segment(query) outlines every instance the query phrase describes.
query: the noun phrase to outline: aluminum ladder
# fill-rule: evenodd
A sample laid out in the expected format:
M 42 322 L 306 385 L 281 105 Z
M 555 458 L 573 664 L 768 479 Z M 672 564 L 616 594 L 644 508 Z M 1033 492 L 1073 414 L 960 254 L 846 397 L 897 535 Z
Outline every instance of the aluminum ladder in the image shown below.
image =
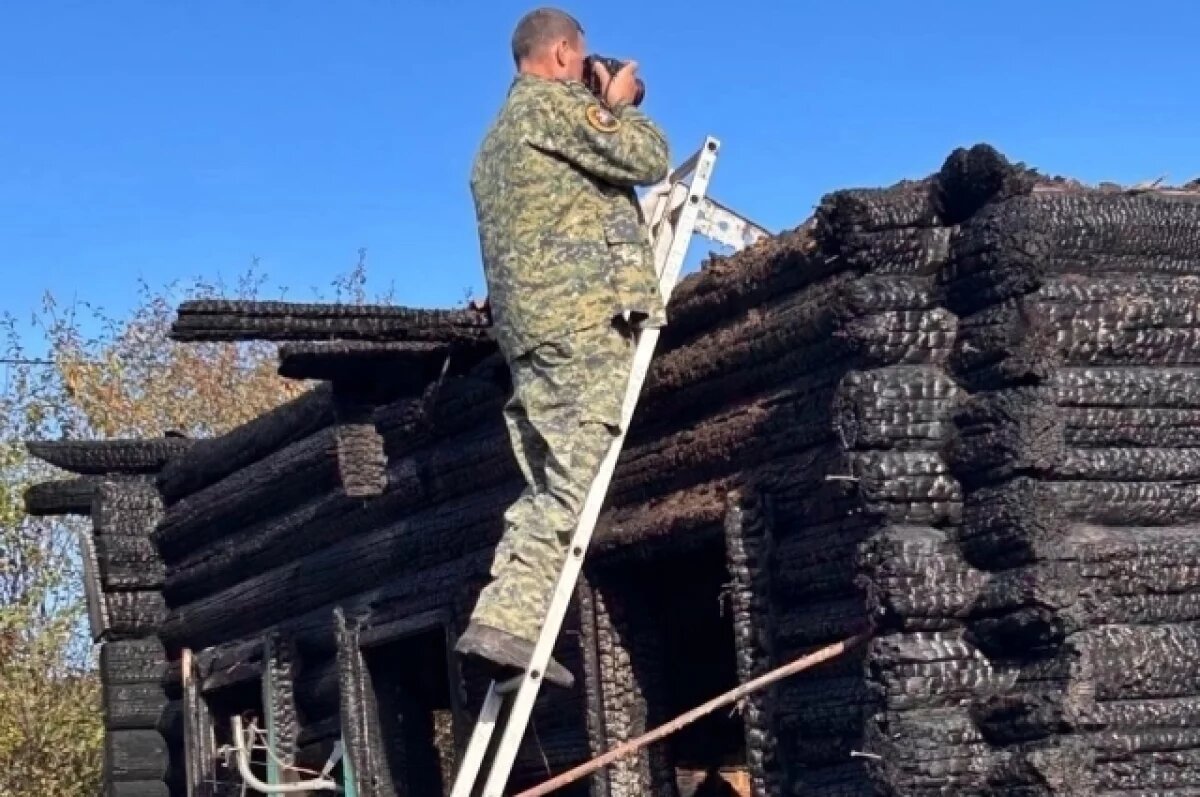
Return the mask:
M 502 797 L 526 730 L 541 683 L 577 583 L 591 539 L 661 332 L 654 328 L 638 331 L 632 368 L 623 404 L 620 431 L 602 462 L 586 498 L 529 665 L 523 673 L 505 681 L 491 683 L 455 779 L 451 797 Z M 663 302 L 668 301 L 679 277 L 693 234 L 699 234 L 737 251 L 770 234 L 766 230 L 712 201 L 706 195 L 720 144 L 709 135 L 700 149 L 646 194 L 641 203 L 650 236 Z M 493 745 L 498 725 L 504 726 L 497 743 Z M 479 792 L 481 772 L 487 775 Z

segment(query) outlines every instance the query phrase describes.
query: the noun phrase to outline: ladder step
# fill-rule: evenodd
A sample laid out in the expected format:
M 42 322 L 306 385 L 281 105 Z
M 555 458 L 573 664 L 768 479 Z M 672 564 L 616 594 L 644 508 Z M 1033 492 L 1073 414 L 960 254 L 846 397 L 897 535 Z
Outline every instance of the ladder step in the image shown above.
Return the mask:
M 501 695 L 506 695 L 514 693 L 518 690 L 525 679 L 525 674 L 521 674 L 496 684 L 496 692 Z

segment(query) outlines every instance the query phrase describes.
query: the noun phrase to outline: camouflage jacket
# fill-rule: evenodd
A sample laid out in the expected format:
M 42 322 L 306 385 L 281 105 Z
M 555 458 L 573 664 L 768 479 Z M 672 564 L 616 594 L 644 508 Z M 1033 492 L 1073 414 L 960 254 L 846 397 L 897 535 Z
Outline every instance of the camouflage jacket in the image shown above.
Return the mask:
M 512 358 L 543 342 L 580 328 L 607 322 L 624 311 L 646 315 L 641 325 L 662 326 L 667 320 L 635 187 L 661 181 L 669 171 L 668 148 L 663 132 L 635 106 L 607 110 L 582 84 L 521 75 L 512 82 L 502 109 L 485 138 L 474 163 L 470 183 L 478 220 L 482 259 L 496 338 L 503 352 Z

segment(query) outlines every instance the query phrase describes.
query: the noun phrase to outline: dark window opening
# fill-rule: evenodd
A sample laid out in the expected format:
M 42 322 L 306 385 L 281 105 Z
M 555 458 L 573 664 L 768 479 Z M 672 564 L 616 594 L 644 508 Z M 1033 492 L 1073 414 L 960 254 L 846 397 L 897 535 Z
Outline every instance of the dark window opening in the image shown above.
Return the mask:
M 369 677 L 373 705 L 367 706 L 368 720 L 377 730 L 372 736 L 378 746 L 371 758 L 380 763 L 377 775 L 384 795 L 448 795 L 453 782 L 455 762 L 455 709 L 450 683 L 445 627 L 437 627 L 390 641 L 363 647 L 362 652 Z
M 738 682 L 732 612 L 727 595 L 730 580 L 723 541 L 718 539 L 685 551 L 664 552 L 648 562 L 620 564 L 622 582 L 635 586 L 630 596 L 637 602 L 629 616 L 635 632 L 655 635 L 654 644 L 644 647 L 655 652 L 658 662 L 636 662 L 638 645 L 631 653 L 635 671 L 656 671 L 656 687 L 647 696 L 653 723 L 665 722 L 737 686 Z M 722 794 L 729 783 L 739 785 L 744 781 L 747 761 L 743 720 L 735 711 L 718 710 L 677 732 L 665 742 L 681 797 L 693 795 L 703 782 L 705 794 Z
M 298 769 L 305 770 L 298 776 L 303 779 L 310 779 L 323 770 L 334 751 L 335 745 L 343 740 L 340 719 L 340 698 L 336 657 L 318 658 L 314 656 L 303 659 L 295 685 L 297 717 L 299 728 L 295 764 Z M 344 781 L 344 769 L 345 751 L 327 776 L 341 785 Z M 335 792 L 319 791 L 313 794 L 326 795 Z

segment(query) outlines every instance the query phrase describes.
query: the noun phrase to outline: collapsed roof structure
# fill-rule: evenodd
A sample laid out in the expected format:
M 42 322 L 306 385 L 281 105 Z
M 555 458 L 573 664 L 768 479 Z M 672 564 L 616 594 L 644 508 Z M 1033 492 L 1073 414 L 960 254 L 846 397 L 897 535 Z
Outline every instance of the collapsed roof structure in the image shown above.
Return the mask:
M 610 797 L 693 794 L 701 777 L 742 795 L 1185 795 L 1200 789 L 1200 267 L 1200 191 L 1091 189 L 1011 164 L 988 146 L 954 151 L 936 175 L 882 189 L 835 191 L 809 222 L 730 257 L 715 257 L 680 283 L 557 655 L 578 676 L 574 690 L 544 689 L 514 775 L 515 786 L 540 781 L 807 651 L 873 626 L 874 640 L 854 654 L 783 682 L 563 793 Z M 275 755 L 255 758 L 256 772 L 291 765 L 318 770 L 340 740 L 346 756 L 334 771 L 371 797 L 444 794 L 487 680 L 449 653 L 485 578 L 505 507 L 522 488 L 499 413 L 509 387 L 484 314 L 473 310 L 200 301 L 181 306 L 174 334 L 180 341 L 277 340 L 281 374 L 320 383 L 299 398 L 217 438 L 29 443 L 34 454 L 76 475 L 30 489 L 29 512 L 90 514 L 95 532 L 87 542 L 91 627 L 100 647 L 106 723 L 106 786 L 111 797 L 224 794 L 239 781 L 218 755 L 234 715 L 256 715 Z

